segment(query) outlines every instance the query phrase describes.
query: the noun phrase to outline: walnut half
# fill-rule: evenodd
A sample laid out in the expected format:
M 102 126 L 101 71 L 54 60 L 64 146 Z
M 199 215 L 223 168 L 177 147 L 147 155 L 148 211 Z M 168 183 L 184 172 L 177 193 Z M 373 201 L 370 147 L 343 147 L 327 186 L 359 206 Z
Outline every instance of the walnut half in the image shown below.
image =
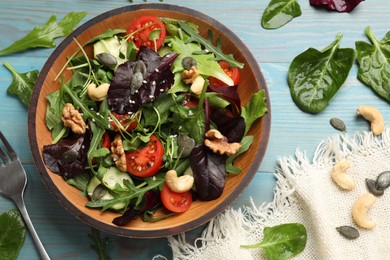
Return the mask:
M 111 156 L 116 166 L 120 171 L 124 172 L 127 170 L 126 163 L 126 159 L 125 152 L 123 146 L 122 140 L 120 135 L 116 135 L 114 139 L 111 144 Z
M 226 137 L 222 135 L 219 131 L 215 129 L 211 129 L 205 134 L 206 138 L 204 142 L 204 144 L 208 147 L 215 153 L 225 154 L 229 156 L 233 155 L 234 154 L 241 148 L 241 144 L 236 142 L 232 143 L 228 143 L 228 141 Z
M 73 105 L 70 103 L 66 103 L 62 110 L 62 114 L 61 119 L 65 127 L 70 127 L 72 131 L 73 132 L 77 134 L 84 134 L 86 130 L 86 126 L 84 121 L 79 111 L 75 109 Z

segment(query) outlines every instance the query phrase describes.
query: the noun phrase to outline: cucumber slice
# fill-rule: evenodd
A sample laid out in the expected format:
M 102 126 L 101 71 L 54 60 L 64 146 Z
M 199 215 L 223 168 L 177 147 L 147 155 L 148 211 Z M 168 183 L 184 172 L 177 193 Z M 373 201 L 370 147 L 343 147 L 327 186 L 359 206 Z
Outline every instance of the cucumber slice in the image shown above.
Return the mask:
M 87 186 L 87 193 L 90 198 L 91 198 L 96 187 L 101 184 L 101 183 L 97 177 L 95 176 L 93 176 Z M 121 202 L 123 203 L 117 203 L 110 207 L 111 209 L 116 210 L 121 210 L 126 206 L 125 203 Z M 106 194 L 101 197 L 100 200 L 109 200 L 114 198 L 114 196 L 107 191 Z
M 93 45 L 94 53 L 94 58 L 96 58 L 96 55 L 103 53 L 108 53 L 114 56 L 117 60 L 118 64 L 121 64 L 128 60 L 126 59 L 127 55 L 127 47 L 128 43 L 124 40 L 120 41 L 117 37 L 113 37 L 109 38 L 103 39 L 97 42 Z
M 103 185 L 107 187 L 108 189 L 113 190 L 120 191 L 127 190 L 126 186 L 124 184 L 124 180 L 129 180 L 132 184 L 133 182 L 131 178 L 128 173 L 124 172 L 121 172 L 118 168 L 114 167 L 110 167 L 107 172 L 103 175 L 102 180 Z

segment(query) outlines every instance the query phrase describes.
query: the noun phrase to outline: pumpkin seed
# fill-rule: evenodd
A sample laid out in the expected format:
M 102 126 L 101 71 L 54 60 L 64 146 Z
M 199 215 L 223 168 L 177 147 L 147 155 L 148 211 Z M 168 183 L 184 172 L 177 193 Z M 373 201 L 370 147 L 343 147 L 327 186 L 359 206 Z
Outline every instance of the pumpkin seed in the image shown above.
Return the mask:
M 141 72 L 137 72 L 135 73 L 134 73 L 131 79 L 130 87 L 131 91 L 131 94 L 133 94 L 142 86 L 143 82 L 143 76 Z
M 351 239 L 356 239 L 360 236 L 359 232 L 356 228 L 349 226 L 339 226 L 341 227 L 336 227 L 336 229 L 340 234 L 346 238 Z
M 376 182 L 376 186 L 380 189 L 385 189 L 390 186 L 390 171 L 385 171 L 378 175 Z
M 72 149 L 71 149 L 67 151 L 62 154 L 61 160 L 66 163 L 73 163 L 78 157 L 78 152 Z
M 344 132 L 346 132 L 346 126 L 345 124 L 341 119 L 337 118 L 331 118 L 330 121 L 331 126 L 335 128 L 337 130 Z
M 138 60 L 135 65 L 133 71 L 134 74 L 138 72 L 141 73 L 143 78 L 147 77 L 146 76 L 147 71 L 145 63 L 141 60 Z
M 384 194 L 384 190 L 377 187 L 377 184 L 375 180 L 371 179 L 366 179 L 365 182 L 366 180 L 366 185 L 370 193 L 371 193 L 376 196 L 380 196 Z
M 184 157 L 185 157 L 189 156 L 191 152 L 195 145 L 195 140 L 186 135 L 182 134 L 179 134 L 177 142 L 178 146 L 178 150 L 179 154 L 181 151 L 181 156 Z
M 99 53 L 101 54 L 97 54 L 96 57 L 101 63 L 102 64 L 106 66 L 111 68 L 116 66 L 117 64 L 117 59 L 112 54 L 108 53 Z
M 195 59 L 189 56 L 188 57 L 184 57 L 181 62 L 183 67 L 185 70 L 189 70 L 192 66 L 196 67 L 197 65 L 197 63 Z
M 93 191 L 91 198 L 91 201 L 96 201 L 101 198 L 107 193 L 107 189 L 103 186 L 105 185 L 99 184 Z

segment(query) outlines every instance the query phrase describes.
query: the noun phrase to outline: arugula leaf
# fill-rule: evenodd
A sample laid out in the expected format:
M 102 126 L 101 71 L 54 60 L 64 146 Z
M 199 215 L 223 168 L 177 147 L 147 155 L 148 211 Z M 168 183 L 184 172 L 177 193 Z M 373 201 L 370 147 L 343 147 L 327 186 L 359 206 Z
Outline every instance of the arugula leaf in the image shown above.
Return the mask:
M 4 62 L 3 65 L 12 73 L 13 77 L 13 79 L 11 83 L 7 89 L 7 91 L 9 94 L 17 96 L 21 100 L 24 105 L 28 106 L 30 102 L 32 91 L 33 89 L 38 76 L 39 72 L 38 70 L 34 70 L 23 73 L 20 73 L 15 70 L 8 62 Z
M 359 65 L 358 75 L 358 79 L 371 88 L 381 97 L 390 102 L 390 32 L 387 33 L 381 41 L 378 40 L 370 27 L 366 27 L 365 32 L 372 44 L 360 41 L 355 43 L 357 53 L 357 57 Z
M 264 29 L 276 29 L 281 27 L 290 22 L 293 18 L 298 17 L 302 14 L 300 6 L 297 0 L 271 0 L 269 4 L 263 13 L 262 17 L 261 24 Z
M 56 23 L 56 16 L 52 15 L 46 23 L 41 27 L 35 25 L 34 29 L 25 36 L 4 49 L 0 50 L 0 56 L 6 55 L 12 53 L 24 51 L 31 48 L 43 47 L 50 48 L 57 46 L 54 41 L 55 38 L 64 37 L 68 35 L 72 32 L 74 27 L 86 16 L 87 12 L 71 12 L 64 17 L 60 22 Z
M 99 230 L 92 228 L 91 229 L 91 233 L 89 234 L 88 235 L 91 241 L 90 247 L 98 254 L 99 260 L 109 260 L 111 259 L 108 254 L 107 252 L 108 246 L 110 243 L 110 241 L 108 237 L 101 238 Z
M 262 248 L 264 252 L 268 259 L 287 259 L 297 255 L 303 251 L 306 245 L 307 239 L 307 234 L 305 226 L 299 223 L 288 223 L 270 227 L 265 227 L 263 231 L 264 235 L 263 241 L 257 244 L 253 245 L 241 245 L 241 247 L 250 249 L 251 248 Z
M 12 259 L 16 260 L 23 245 L 25 240 L 26 234 L 26 228 L 22 217 L 17 209 L 12 209 L 6 212 L 5 212 L 0 215 L 0 259 Z
M 235 158 L 244 153 L 249 149 L 253 141 L 254 137 L 252 136 L 244 136 L 240 143 L 241 144 L 241 148 L 234 154 L 226 159 L 226 172 L 234 174 L 239 174 L 241 171 L 241 169 L 233 165 L 233 162 Z
M 306 112 L 313 113 L 318 113 L 324 110 L 330 101 L 340 88 L 347 78 L 355 58 L 355 51 L 350 48 L 341 49 L 339 46 L 342 36 L 339 32 L 335 41 L 323 50 L 319 51 L 311 47 L 293 59 L 288 71 L 288 83 L 290 87 L 290 92 L 293 100 L 299 108 Z
M 243 68 L 244 64 L 235 60 L 232 54 L 227 55 L 223 53 L 222 48 L 222 42 L 220 38 L 217 38 L 217 44 L 215 47 L 212 42 L 213 40 L 212 30 L 208 30 L 208 39 L 201 37 L 195 29 L 189 24 L 183 21 L 178 21 L 179 26 L 191 37 L 185 42 L 187 43 L 192 42 L 196 42 L 205 47 L 202 51 L 197 52 L 197 54 L 201 54 L 214 53 L 215 57 L 214 60 L 218 61 L 220 60 L 224 60 L 228 62 L 230 67 L 234 67 Z
M 242 109 L 241 115 L 244 119 L 246 125 L 245 134 L 248 132 L 252 125 L 254 121 L 261 117 L 268 111 L 265 100 L 266 100 L 265 95 L 265 90 L 261 90 L 252 95 L 251 99 Z
M 212 76 L 224 82 L 229 86 L 235 85 L 233 81 L 222 69 L 216 60 L 214 60 L 214 56 L 212 53 L 198 54 L 194 54 L 195 52 L 199 52 L 203 49 L 197 44 L 193 43 L 186 43 L 176 37 L 170 39 L 171 44 L 173 52 L 179 53 L 179 57 L 175 61 L 173 64 L 174 69 L 172 70 L 175 74 L 180 71 L 184 70 L 181 62 L 184 57 L 191 57 L 195 59 L 197 63 L 197 69 L 200 74 L 204 76 Z

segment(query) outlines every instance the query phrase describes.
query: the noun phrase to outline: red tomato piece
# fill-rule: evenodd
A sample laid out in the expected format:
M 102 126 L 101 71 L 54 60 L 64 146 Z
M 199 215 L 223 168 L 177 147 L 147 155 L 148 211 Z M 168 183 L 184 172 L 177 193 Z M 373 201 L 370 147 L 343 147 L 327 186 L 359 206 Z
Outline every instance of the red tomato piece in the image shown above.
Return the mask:
M 123 127 L 128 132 L 134 129 L 137 125 L 137 121 L 131 116 L 127 114 L 121 115 L 117 114 L 114 112 L 111 113 L 115 116 L 115 120 L 110 121 L 110 123 L 114 131 L 118 131 L 118 127 L 117 122 L 119 122 Z
M 107 148 L 110 149 L 111 145 L 111 140 L 108 132 L 106 131 L 103 136 L 102 141 L 102 146 L 103 148 Z
M 239 83 L 240 75 L 239 68 L 235 67 L 231 67 L 230 69 L 228 62 L 223 60 L 218 62 L 220 66 L 229 77 L 233 80 L 234 84 L 235 85 L 237 85 Z M 209 83 L 212 85 L 222 86 L 226 86 L 226 84 L 218 79 L 213 77 L 209 77 Z
M 160 194 L 163 205 L 169 210 L 173 212 L 181 213 L 186 211 L 191 207 L 192 201 L 192 192 L 190 191 L 179 193 L 173 191 L 164 183 L 163 187 Z
M 159 170 L 163 163 L 164 148 L 160 140 L 156 136 L 152 135 L 149 142 L 147 146 L 141 147 L 134 151 L 127 152 L 126 157 L 127 171 L 133 175 L 139 177 L 150 177 L 158 173 Z
M 146 46 L 156 51 L 160 48 L 166 36 L 166 29 L 164 23 L 158 18 L 154 16 L 148 16 L 142 16 L 135 20 L 131 25 L 127 32 L 130 36 L 129 40 L 134 42 L 135 45 L 138 49 L 142 46 Z

